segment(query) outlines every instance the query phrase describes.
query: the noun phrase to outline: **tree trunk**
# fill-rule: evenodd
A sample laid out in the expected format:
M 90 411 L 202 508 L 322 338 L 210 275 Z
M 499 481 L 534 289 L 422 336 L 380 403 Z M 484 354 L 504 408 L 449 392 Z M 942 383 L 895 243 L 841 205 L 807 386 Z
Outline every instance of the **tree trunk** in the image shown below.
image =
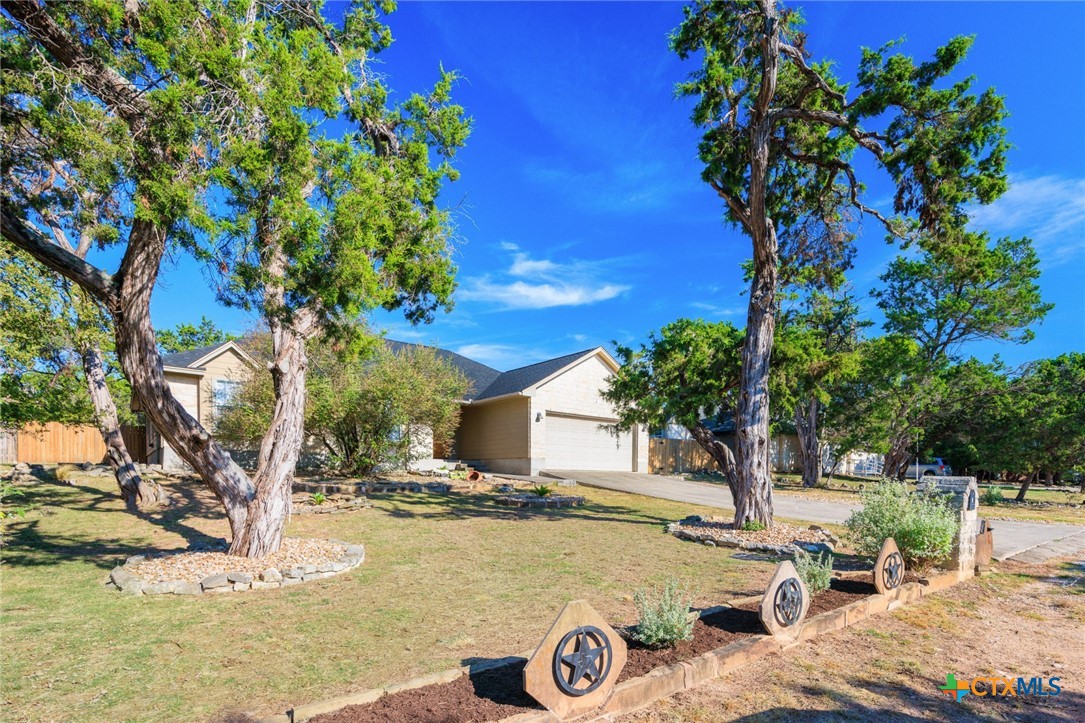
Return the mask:
M 734 456 L 730 448 L 720 440 L 703 424 L 699 423 L 697 425 L 687 428 L 694 440 L 712 457 L 727 480 L 733 499 L 737 499 L 739 492 L 737 469 Z
M 1015 498 L 1016 502 L 1024 502 L 1028 491 L 1032 483 L 1037 479 L 1039 472 L 1035 471 L 1023 482 L 1021 487 Z
M 903 479 L 907 469 L 910 453 L 908 447 L 911 442 L 910 435 L 906 433 L 891 439 L 889 448 L 884 457 L 882 476 L 888 479 Z M 917 458 L 916 462 L 917 466 L 919 462 Z
M 247 514 L 247 506 L 254 494 L 253 485 L 245 473 L 228 454 L 173 396 L 165 377 L 150 318 L 150 300 L 165 246 L 166 232 L 146 221 L 137 220 L 133 224 L 116 296 L 109 305 L 114 323 L 118 359 L 141 405 L 142 411 L 185 462 L 193 468 L 223 504 L 234 538 L 241 534 Z
M 307 335 L 295 326 L 272 318 L 273 361 L 269 364 L 276 400 L 271 424 L 261 442 L 254 482 L 256 493 L 249 505 L 243 532 L 233 538 L 229 554 L 257 557 L 277 552 L 280 548 L 284 529 L 290 515 L 293 479 L 304 438 L 304 422 L 308 360 L 305 345 Z
M 116 407 L 108 388 L 100 349 L 96 343 L 85 345 L 81 352 L 82 363 L 95 413 L 96 422 L 107 448 L 107 458 L 119 485 L 123 499 L 130 509 L 146 509 L 169 504 L 169 497 L 159 483 L 145 479 L 139 474 L 126 446 L 120 428 Z
M 750 169 L 748 207 L 741 221 L 752 238 L 753 270 L 741 369 L 736 420 L 738 493 L 735 497 L 735 526 L 741 526 L 751 520 L 771 528 L 773 515 L 772 490 L 769 463 L 769 372 L 774 339 L 776 293 L 778 282 L 778 242 L 773 221 L 768 215 L 768 174 L 770 159 L 770 145 L 775 128 L 770 109 L 776 92 L 780 49 L 775 3 L 766 3 L 761 7 L 765 18 L 765 33 L 761 41 L 762 69 L 757 98 L 751 110 Z
M 820 479 L 821 463 L 820 446 L 818 442 L 817 429 L 818 401 L 812 398 L 796 406 L 795 413 L 796 428 L 799 444 L 799 456 L 802 469 L 802 482 L 804 487 L 815 487 Z

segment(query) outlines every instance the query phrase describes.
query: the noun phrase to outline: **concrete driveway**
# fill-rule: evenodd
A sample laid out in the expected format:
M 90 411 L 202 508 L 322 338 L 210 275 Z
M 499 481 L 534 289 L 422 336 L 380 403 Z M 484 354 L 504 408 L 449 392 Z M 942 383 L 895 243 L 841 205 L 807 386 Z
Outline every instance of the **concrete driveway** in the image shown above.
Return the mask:
M 725 485 L 688 481 L 671 477 L 636 473 L 565 470 L 544 470 L 541 474 L 549 477 L 575 479 L 580 484 L 617 491 L 724 509 L 734 509 L 729 489 Z M 1002 520 L 996 520 L 991 523 L 994 530 L 994 557 L 999 560 L 1015 557 L 1027 562 L 1040 562 L 1055 556 L 1074 555 L 1085 550 L 1085 526 Z M 843 523 L 859 506 L 841 502 L 807 499 L 793 495 L 775 494 L 774 499 L 774 512 L 779 517 L 822 523 Z

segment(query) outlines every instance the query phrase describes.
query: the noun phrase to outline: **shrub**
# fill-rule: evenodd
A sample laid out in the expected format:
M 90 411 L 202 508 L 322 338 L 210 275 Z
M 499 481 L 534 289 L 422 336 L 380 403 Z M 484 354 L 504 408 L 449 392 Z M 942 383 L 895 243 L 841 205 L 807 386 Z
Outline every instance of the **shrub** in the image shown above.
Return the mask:
M 831 553 L 822 553 L 816 557 L 802 551 L 794 560 L 795 565 L 800 577 L 811 595 L 829 589 L 833 570 L 833 557 Z
M 860 493 L 864 508 L 853 513 L 846 523 L 854 546 L 860 554 L 872 556 L 876 555 L 887 537 L 893 537 L 902 556 L 909 566 L 922 568 L 947 556 L 950 552 L 953 538 L 958 528 L 957 516 L 947 505 L 943 496 L 918 492 L 910 493 L 905 483 L 886 480 Z
M 637 590 L 634 595 L 634 602 L 637 608 L 639 617 L 637 626 L 632 633 L 633 638 L 646 646 L 654 648 L 671 647 L 679 642 L 691 639 L 695 619 L 690 614 L 689 607 L 690 599 L 686 592 L 680 588 L 677 580 L 669 579 L 659 596 L 654 598 L 646 589 Z
M 311 494 L 309 499 L 311 504 L 316 505 L 322 505 L 327 499 L 326 495 L 320 492 L 316 492 Z
M 996 505 L 1004 501 L 1002 487 L 998 486 L 990 486 L 985 489 L 981 497 L 982 504 L 989 505 Z
M 531 492 L 540 497 L 546 497 L 552 494 L 553 490 L 550 486 L 544 485 L 537 485 L 531 488 Z
M 751 531 L 753 532 L 765 530 L 766 526 L 758 520 L 748 520 L 739 528 L 744 531 Z
M 69 482 L 79 470 L 78 466 L 71 464 L 61 464 L 56 469 L 54 474 L 56 479 L 62 482 Z

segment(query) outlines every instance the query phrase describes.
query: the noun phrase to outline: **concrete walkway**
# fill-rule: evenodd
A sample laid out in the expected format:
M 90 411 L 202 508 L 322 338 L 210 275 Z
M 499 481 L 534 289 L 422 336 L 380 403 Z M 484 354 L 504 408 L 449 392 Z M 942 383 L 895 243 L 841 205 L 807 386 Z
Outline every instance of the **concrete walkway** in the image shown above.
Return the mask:
M 576 479 L 580 484 L 617 491 L 724 509 L 734 509 L 727 485 L 688 481 L 664 476 L 633 473 L 563 470 L 546 470 L 541 473 L 547 477 Z M 997 561 L 1012 558 L 1032 563 L 1058 556 L 1073 555 L 1085 550 L 1085 526 L 1002 520 L 994 520 L 990 523 L 994 531 L 994 556 Z M 775 494 L 774 499 L 774 513 L 780 517 L 822 523 L 842 523 L 860 506 L 842 502 L 808 499 L 794 495 Z

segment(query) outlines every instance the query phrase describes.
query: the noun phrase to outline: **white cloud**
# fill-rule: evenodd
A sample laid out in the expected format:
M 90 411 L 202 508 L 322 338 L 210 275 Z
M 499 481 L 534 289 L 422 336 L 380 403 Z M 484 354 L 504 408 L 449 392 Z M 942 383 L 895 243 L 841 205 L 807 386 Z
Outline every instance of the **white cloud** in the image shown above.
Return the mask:
M 516 244 L 511 242 L 505 241 L 501 241 L 499 246 L 502 250 L 509 251 L 518 251 L 520 247 Z
M 1018 175 L 1010 176 L 1010 189 L 991 205 L 974 207 L 970 210 L 971 226 L 978 231 L 989 231 L 995 235 L 1024 235 L 1033 239 L 1043 262 L 1047 265 L 1057 265 L 1085 252 L 1085 179 L 1072 179 L 1051 175 L 1032 178 Z
M 700 302 L 693 302 L 689 306 L 704 311 L 708 316 L 725 317 L 738 316 L 747 313 L 747 307 L 743 306 L 720 306 L 708 303 Z
M 617 260 L 589 261 L 573 259 L 560 262 L 543 259 L 534 259 L 514 245 L 509 244 L 515 252 L 508 270 L 501 274 L 491 274 L 466 279 L 458 295 L 461 299 L 495 304 L 499 310 L 541 309 L 565 306 L 581 306 L 615 298 L 631 287 L 608 281 L 604 278 Z

